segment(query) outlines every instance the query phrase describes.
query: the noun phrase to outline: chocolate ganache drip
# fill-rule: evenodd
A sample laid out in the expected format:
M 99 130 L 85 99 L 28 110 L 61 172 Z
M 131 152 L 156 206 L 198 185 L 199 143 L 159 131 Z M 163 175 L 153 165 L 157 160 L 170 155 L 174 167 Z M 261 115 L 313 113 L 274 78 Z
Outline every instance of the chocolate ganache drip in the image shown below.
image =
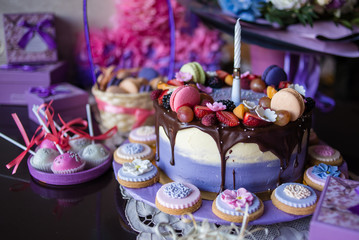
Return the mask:
M 281 182 L 281 173 L 288 167 L 291 156 L 296 146 L 298 146 L 296 155 L 296 159 L 302 150 L 301 143 L 306 130 L 309 138 L 309 131 L 311 127 L 311 113 L 302 116 L 295 121 L 291 122 L 284 126 L 278 126 L 273 124 L 263 127 L 255 127 L 257 128 L 246 127 L 241 124 L 235 127 L 231 127 L 221 124 L 209 127 L 205 126 L 198 120 L 194 120 L 188 123 L 182 123 L 178 121 L 176 113 L 165 109 L 154 100 L 156 133 L 157 137 L 156 141 L 157 145 L 157 161 L 161 161 L 159 147 L 159 127 L 162 126 L 170 142 L 171 148 L 171 165 L 175 165 L 174 148 L 176 136 L 179 130 L 190 128 L 196 128 L 210 135 L 216 143 L 221 159 L 221 191 L 223 191 L 225 185 L 226 163 L 225 154 L 236 144 L 240 142 L 247 143 L 256 143 L 262 152 L 271 151 L 280 161 L 281 170 L 277 180 L 279 185 Z M 297 165 L 298 163 L 293 163 Z

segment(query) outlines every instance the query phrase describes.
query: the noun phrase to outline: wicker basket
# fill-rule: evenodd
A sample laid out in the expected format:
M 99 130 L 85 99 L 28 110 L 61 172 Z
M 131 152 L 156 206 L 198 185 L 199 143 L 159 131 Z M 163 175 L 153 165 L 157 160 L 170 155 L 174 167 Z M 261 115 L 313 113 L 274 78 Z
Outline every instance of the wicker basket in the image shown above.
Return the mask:
M 152 101 L 150 97 L 150 92 L 146 92 L 134 94 L 123 93 L 112 93 L 101 91 L 96 85 L 92 87 L 92 93 L 95 97 L 101 120 L 100 124 L 106 129 L 109 129 L 117 125 L 118 131 L 124 133 L 128 133 L 132 129 L 139 126 L 144 125 L 154 125 L 154 110 Z

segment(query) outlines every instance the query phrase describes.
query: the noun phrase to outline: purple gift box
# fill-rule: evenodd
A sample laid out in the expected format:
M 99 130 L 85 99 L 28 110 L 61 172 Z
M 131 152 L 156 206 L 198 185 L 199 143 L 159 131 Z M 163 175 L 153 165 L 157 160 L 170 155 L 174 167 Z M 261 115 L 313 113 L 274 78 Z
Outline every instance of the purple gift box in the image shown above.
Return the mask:
M 354 239 L 359 239 L 359 182 L 351 180 L 332 177 L 328 177 L 320 198 L 316 209 L 310 224 L 309 240 L 324 239 L 328 240 L 335 239 L 343 239 L 347 240 Z
M 15 65 L 4 65 L 0 66 L 0 104 L 15 105 L 27 105 L 25 95 L 29 88 L 33 86 L 41 86 L 46 87 L 52 84 L 62 82 L 66 79 L 66 66 L 65 62 L 56 62 L 58 63 L 33 66 Z
M 54 15 L 50 13 L 21 13 L 17 14 L 4 14 L 3 16 L 5 39 L 6 44 L 7 62 L 12 64 L 27 63 L 43 63 L 56 62 L 57 60 L 56 36 L 54 20 L 55 20 Z
M 54 120 L 58 122 L 58 113 L 61 117 L 66 122 L 74 119 L 79 117 L 85 119 L 86 119 L 86 104 L 88 103 L 88 99 L 89 95 L 86 91 L 68 83 L 59 83 L 46 88 L 37 86 L 30 89 L 28 89 L 28 93 L 26 94 L 26 98 L 28 106 L 28 115 L 30 119 L 37 123 L 39 123 L 35 115 L 32 111 L 33 105 L 40 105 L 44 103 L 48 103 L 53 100 L 52 106 L 54 110 Z

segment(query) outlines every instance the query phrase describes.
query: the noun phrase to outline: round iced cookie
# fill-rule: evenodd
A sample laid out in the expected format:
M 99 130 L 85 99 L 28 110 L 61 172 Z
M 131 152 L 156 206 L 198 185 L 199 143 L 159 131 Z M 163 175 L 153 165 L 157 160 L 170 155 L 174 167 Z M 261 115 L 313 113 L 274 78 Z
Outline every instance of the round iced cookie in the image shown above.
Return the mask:
M 321 163 L 319 165 L 313 166 L 309 168 L 305 171 L 303 179 L 304 179 L 304 183 L 313 188 L 317 190 L 322 191 L 324 187 L 326 180 L 327 177 L 329 176 L 345 178 L 343 174 L 339 170 L 338 166 L 333 166 Z
M 78 153 L 79 152 L 85 148 L 87 146 L 91 144 L 91 140 L 86 138 L 80 137 L 78 135 L 74 135 L 74 136 L 70 138 L 69 142 L 70 148 L 71 146 L 71 151 Z
M 30 162 L 31 166 L 38 170 L 46 172 L 52 172 L 51 169 L 52 164 L 55 158 L 60 154 L 57 150 L 50 148 L 40 148 L 40 149 L 36 151 L 35 155 L 30 159 Z
M 317 196 L 314 190 L 308 186 L 302 184 L 296 183 L 284 183 L 278 187 L 272 192 L 271 199 L 274 206 L 283 211 L 290 214 L 297 215 L 305 215 L 312 214 L 316 208 L 317 200 Z
M 117 178 L 118 182 L 122 185 L 129 188 L 143 188 L 155 184 L 159 179 L 159 172 L 155 166 L 148 160 L 135 159 L 131 162 L 125 162 L 119 170 L 118 169 Z
M 79 154 L 81 158 L 82 159 L 86 162 L 86 166 L 85 166 L 87 169 L 95 167 L 99 165 L 105 161 L 110 157 L 110 153 L 108 149 L 101 144 L 91 144 L 87 146 L 79 153 Z
M 291 88 L 284 88 L 279 91 L 275 94 L 273 96 L 270 105 L 271 103 L 270 108 L 275 111 L 280 110 L 285 110 L 289 112 L 291 116 L 291 121 L 294 121 L 298 119 L 303 113 L 305 109 L 305 104 L 302 95 L 295 90 Z
M 248 205 L 248 220 L 252 221 L 262 216 L 264 210 L 264 206 L 262 201 L 254 194 L 248 191 L 244 188 L 240 188 L 237 190 L 230 190 L 228 189 L 220 193 L 212 203 L 212 211 L 215 215 L 224 220 L 231 222 L 239 223 L 243 222 L 244 214 L 247 203 Z
M 153 148 L 154 147 L 155 147 L 156 142 L 156 138 L 155 127 L 153 126 L 141 126 L 130 131 L 129 136 L 129 141 L 133 143 L 140 143 L 145 144 Z
M 174 215 L 180 215 L 193 212 L 200 208 L 202 201 L 199 189 L 195 186 L 189 183 L 172 182 L 163 185 L 156 193 L 156 198 L 155 203 L 157 208 L 163 212 Z
M 311 165 L 318 165 L 321 163 L 334 166 L 339 166 L 343 163 L 343 159 L 339 151 L 327 145 L 314 145 L 308 147 L 308 151 L 309 161 Z
M 83 170 L 85 166 L 85 161 L 82 160 L 77 153 L 73 152 L 67 152 L 60 155 L 55 158 L 51 167 L 51 170 L 56 174 L 69 174 L 78 172 Z
M 114 153 L 114 160 L 118 163 L 122 164 L 126 162 L 130 162 L 134 160 L 135 159 L 147 159 L 151 161 L 153 160 L 155 155 L 153 151 L 148 145 L 140 143 L 125 143 L 116 149 Z

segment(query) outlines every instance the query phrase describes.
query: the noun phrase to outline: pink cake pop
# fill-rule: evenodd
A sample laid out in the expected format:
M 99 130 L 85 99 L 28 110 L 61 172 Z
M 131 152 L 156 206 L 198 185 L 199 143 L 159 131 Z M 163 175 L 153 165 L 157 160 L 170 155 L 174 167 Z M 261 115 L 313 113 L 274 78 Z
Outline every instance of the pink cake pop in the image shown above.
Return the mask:
M 43 148 L 47 148 L 57 150 L 57 148 L 54 143 L 53 141 L 46 139 L 44 139 L 40 144 L 38 147 L 39 149 Z
M 56 174 L 69 174 L 78 172 L 83 170 L 85 165 L 85 161 L 84 161 L 80 158 L 78 154 L 70 151 L 60 155 L 55 158 L 53 163 L 51 167 L 51 170 Z

